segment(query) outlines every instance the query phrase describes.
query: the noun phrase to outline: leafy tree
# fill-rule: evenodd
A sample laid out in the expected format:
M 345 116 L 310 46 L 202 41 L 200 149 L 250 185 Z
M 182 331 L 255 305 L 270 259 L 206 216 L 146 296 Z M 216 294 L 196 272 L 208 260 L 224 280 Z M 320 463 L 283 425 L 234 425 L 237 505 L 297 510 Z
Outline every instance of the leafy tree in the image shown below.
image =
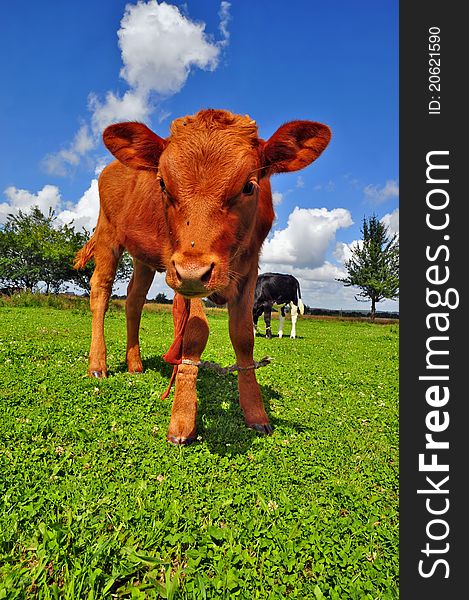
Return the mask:
M 92 262 L 81 271 L 73 270 L 73 261 L 76 253 L 88 240 L 91 234 L 84 229 L 80 232 L 76 232 L 71 224 L 59 224 L 52 208 L 45 216 L 36 205 L 28 212 L 18 211 L 18 214 L 9 214 L 3 227 L 0 231 L 0 280 L 4 285 L 19 287 L 32 291 L 39 291 L 40 284 L 44 284 L 46 293 L 52 292 L 56 293 L 68 282 L 72 282 L 89 292 L 89 283 L 94 267 Z M 129 278 L 132 271 L 132 261 L 126 253 L 120 261 L 116 279 L 124 280 Z
M 84 290 L 88 295 L 90 291 L 90 281 L 95 267 L 93 259 L 81 269 L 72 269 L 72 272 L 70 276 L 71 281 L 78 287 Z M 91 238 L 91 233 L 86 230 L 84 227 L 81 232 L 75 232 L 75 241 L 72 262 L 74 261 L 75 255 L 87 242 Z
M 81 269 L 72 269 L 70 280 L 76 285 L 85 291 L 89 294 L 91 287 L 90 281 L 95 267 L 93 258 Z M 126 281 L 130 279 L 133 271 L 133 262 L 131 257 L 125 250 L 119 261 L 116 273 L 115 281 Z M 84 227 L 81 232 L 75 232 L 73 256 L 70 262 L 73 262 L 76 252 L 82 248 L 92 235 Z
M 162 304 L 172 304 L 172 299 L 167 298 L 166 294 L 161 292 L 157 294 L 156 293 L 154 300 L 155 303 Z
M 66 277 L 64 261 L 67 250 L 64 240 L 67 234 L 67 230 L 54 229 L 55 216 L 52 210 L 45 216 L 38 207 L 33 207 L 28 214 L 20 210 L 17 215 L 9 214 L 3 228 L 0 232 L 0 278 L 4 281 L 32 291 L 36 289 L 41 281 L 45 283 L 47 293 L 51 288 L 56 291 L 64 277 Z
M 384 299 L 397 299 L 399 295 L 399 243 L 397 234 L 390 237 L 388 229 L 374 214 L 368 219 L 364 218 L 361 232 L 363 236 L 363 241 L 352 248 L 352 257 L 344 263 L 349 276 L 339 279 L 346 286 L 355 286 L 361 288 L 361 292 L 354 298 L 358 301 L 365 302 L 371 300 L 371 308 L 370 317 L 373 322 L 376 314 L 376 304 Z

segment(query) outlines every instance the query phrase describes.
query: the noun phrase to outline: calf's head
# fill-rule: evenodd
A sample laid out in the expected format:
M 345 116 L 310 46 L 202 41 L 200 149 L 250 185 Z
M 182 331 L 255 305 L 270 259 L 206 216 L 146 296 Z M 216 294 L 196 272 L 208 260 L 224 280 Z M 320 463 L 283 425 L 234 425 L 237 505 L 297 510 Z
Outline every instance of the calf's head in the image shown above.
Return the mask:
M 269 177 L 276 173 L 294 171 L 304 168 L 316 159 L 329 143 L 331 133 L 327 126 L 311 121 L 294 121 L 284 124 L 266 141 L 259 138 L 256 123 L 247 116 L 241 116 L 220 110 L 203 110 L 193 116 L 182 117 L 173 121 L 168 139 L 161 138 L 141 123 L 122 123 L 109 126 L 103 133 L 104 143 L 116 158 L 131 169 L 154 171 L 153 187 L 149 191 L 164 208 L 171 250 L 166 276 L 167 283 L 176 291 L 186 297 L 203 297 L 218 293 L 228 298 L 235 293 L 237 282 L 246 270 L 246 263 L 254 256 L 256 268 L 259 249 L 272 224 L 273 214 Z

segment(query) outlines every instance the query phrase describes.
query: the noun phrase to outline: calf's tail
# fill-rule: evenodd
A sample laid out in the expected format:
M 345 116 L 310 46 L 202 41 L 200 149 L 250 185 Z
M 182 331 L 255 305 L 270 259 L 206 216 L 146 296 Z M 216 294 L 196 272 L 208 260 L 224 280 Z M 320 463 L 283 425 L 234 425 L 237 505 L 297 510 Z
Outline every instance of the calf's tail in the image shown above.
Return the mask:
M 299 298 L 298 303 L 299 310 L 301 315 L 304 315 L 304 305 L 301 299 L 302 298 Z
M 90 239 L 76 254 L 73 267 L 77 270 L 84 268 L 86 265 L 92 258 L 94 254 L 95 244 L 95 240 L 93 236 Z
M 298 303 L 298 307 L 301 315 L 304 315 L 304 305 L 301 299 L 301 294 L 299 282 L 297 282 Z

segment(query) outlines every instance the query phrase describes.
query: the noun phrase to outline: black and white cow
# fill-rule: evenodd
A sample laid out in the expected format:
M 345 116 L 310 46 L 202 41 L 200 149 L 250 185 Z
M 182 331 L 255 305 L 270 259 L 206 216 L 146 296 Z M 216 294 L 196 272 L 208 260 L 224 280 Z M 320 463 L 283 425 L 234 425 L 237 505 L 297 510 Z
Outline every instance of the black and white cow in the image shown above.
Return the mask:
M 293 276 L 288 274 L 270 273 L 265 273 L 258 276 L 254 297 L 253 313 L 254 331 L 256 333 L 258 319 L 263 312 L 266 326 L 266 338 L 272 338 L 271 325 L 271 316 L 272 306 L 275 304 L 280 306 L 279 325 L 278 337 L 283 337 L 283 328 L 285 317 L 285 306 L 290 303 L 291 309 L 291 316 L 292 326 L 290 338 L 296 338 L 296 325 L 298 309 L 303 316 L 304 312 L 304 305 L 301 299 L 300 285 L 297 279 Z

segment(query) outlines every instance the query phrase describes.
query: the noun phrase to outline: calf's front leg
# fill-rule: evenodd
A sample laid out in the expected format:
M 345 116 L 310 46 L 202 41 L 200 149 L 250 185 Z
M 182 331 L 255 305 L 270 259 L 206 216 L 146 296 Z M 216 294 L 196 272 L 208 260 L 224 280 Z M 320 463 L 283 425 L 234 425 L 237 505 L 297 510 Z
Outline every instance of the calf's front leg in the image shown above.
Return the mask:
M 187 445 L 193 442 L 196 436 L 196 422 L 197 406 L 196 383 L 198 366 L 190 364 L 179 364 L 177 370 L 175 396 L 173 402 L 170 421 L 167 434 L 167 440 L 174 445 Z M 199 361 L 208 339 L 209 329 L 201 299 L 191 299 L 190 314 L 184 334 L 182 353 L 182 358 L 195 362 Z M 184 299 L 177 293 L 173 301 L 173 315 L 176 320 L 180 303 L 184 303 Z
M 238 373 L 238 388 L 241 406 L 247 426 L 262 433 L 269 434 L 273 432 L 265 409 L 254 369 L 244 367 L 252 367 L 254 363 L 253 355 L 254 341 L 254 334 L 251 321 L 252 315 L 253 292 L 255 283 L 255 279 L 247 284 L 243 295 L 228 303 L 229 317 L 229 331 L 232 344 L 236 354 L 237 364 L 240 369 Z

